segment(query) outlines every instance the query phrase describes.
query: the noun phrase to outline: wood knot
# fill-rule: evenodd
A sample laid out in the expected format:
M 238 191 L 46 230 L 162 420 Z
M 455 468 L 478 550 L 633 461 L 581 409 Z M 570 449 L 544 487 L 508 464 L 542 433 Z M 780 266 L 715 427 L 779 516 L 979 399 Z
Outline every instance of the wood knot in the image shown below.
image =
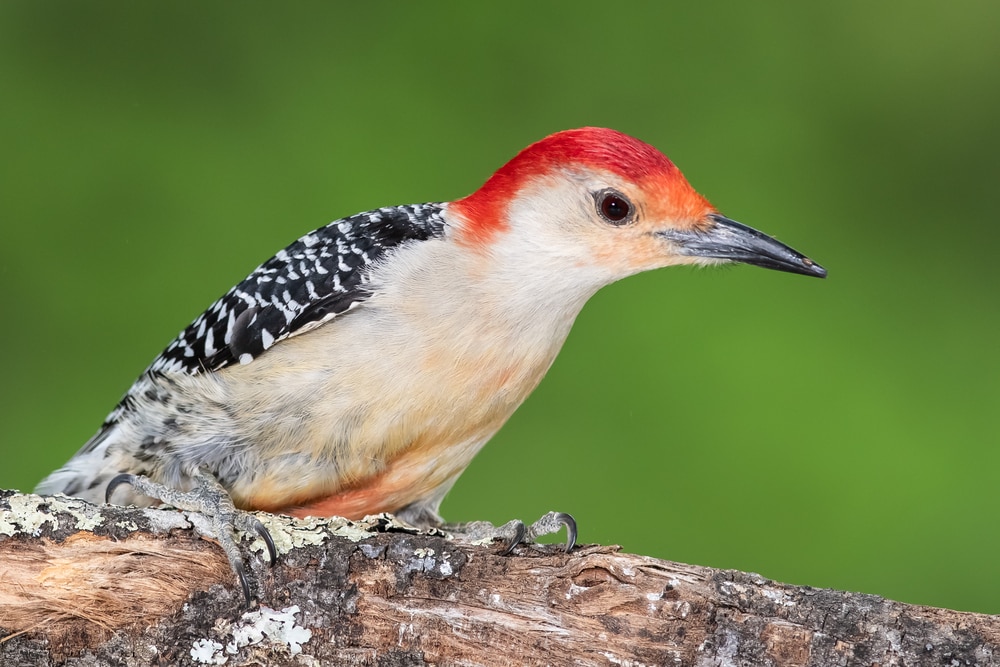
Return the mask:
M 573 577 L 573 581 L 576 585 L 587 588 L 599 585 L 604 583 L 615 582 L 622 583 L 621 579 L 617 577 L 609 570 L 602 567 L 588 567 L 577 574 Z

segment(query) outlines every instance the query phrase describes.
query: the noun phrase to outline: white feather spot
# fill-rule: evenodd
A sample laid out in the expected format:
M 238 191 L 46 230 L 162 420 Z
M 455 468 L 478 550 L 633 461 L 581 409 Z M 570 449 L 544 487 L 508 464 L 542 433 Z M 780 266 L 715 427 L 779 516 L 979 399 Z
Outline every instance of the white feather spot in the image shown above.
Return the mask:
M 224 336 L 224 341 L 227 345 L 231 343 L 236 316 L 235 311 L 231 311 L 228 318 L 225 335 Z
M 205 356 L 212 356 L 216 351 L 214 344 L 214 329 L 210 326 L 205 333 L 204 340 L 204 352 Z
M 255 306 L 257 302 L 253 296 L 242 291 L 237 291 L 233 294 L 237 297 L 247 303 L 247 305 L 251 307 Z

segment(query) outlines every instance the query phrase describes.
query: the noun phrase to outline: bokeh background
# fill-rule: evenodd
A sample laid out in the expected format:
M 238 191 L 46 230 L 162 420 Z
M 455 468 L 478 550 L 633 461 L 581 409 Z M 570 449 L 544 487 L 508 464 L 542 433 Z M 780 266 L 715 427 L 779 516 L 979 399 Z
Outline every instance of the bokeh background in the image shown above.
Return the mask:
M 829 268 L 827 281 L 749 268 L 662 270 L 603 289 L 588 305 L 547 379 L 463 476 L 443 507 L 449 520 L 533 518 L 552 508 L 575 513 L 585 542 L 620 543 L 626 550 L 692 563 L 749 570 L 787 582 L 868 592 L 916 603 L 1000 613 L 1000 528 L 998 202 L 1000 188 L 1000 4 L 995 2 L 683 3 L 197 3 L 7 2 L 0 9 L 0 486 L 27 490 L 81 446 L 144 366 L 201 310 L 259 263 L 301 234 L 341 216 L 389 204 L 447 200 L 467 194 L 524 145 L 556 130 L 585 125 L 613 126 L 662 148 L 723 213 L 774 234 Z

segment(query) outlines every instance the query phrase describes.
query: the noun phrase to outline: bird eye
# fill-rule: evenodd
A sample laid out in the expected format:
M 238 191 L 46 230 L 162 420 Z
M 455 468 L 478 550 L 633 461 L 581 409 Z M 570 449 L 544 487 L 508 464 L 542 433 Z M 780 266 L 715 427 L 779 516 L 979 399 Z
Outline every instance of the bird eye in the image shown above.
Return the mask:
M 604 219 L 613 224 L 620 225 L 630 221 L 632 211 L 632 207 L 629 201 L 622 195 L 615 191 L 603 191 L 597 195 L 598 211 Z

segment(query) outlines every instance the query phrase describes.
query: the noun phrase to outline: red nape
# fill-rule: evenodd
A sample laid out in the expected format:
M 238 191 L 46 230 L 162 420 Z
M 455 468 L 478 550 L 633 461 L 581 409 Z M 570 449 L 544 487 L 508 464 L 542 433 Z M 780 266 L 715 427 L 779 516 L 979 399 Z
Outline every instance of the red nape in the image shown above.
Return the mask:
M 525 148 L 489 178 L 481 188 L 470 195 L 451 204 L 451 208 L 466 220 L 465 239 L 472 244 L 487 242 L 493 235 L 506 227 L 505 216 L 507 205 L 527 180 L 560 167 L 582 166 L 609 171 L 637 183 L 653 178 L 671 178 L 678 172 L 672 162 L 662 153 L 654 147 L 620 132 L 606 128 L 587 127 L 555 133 Z

